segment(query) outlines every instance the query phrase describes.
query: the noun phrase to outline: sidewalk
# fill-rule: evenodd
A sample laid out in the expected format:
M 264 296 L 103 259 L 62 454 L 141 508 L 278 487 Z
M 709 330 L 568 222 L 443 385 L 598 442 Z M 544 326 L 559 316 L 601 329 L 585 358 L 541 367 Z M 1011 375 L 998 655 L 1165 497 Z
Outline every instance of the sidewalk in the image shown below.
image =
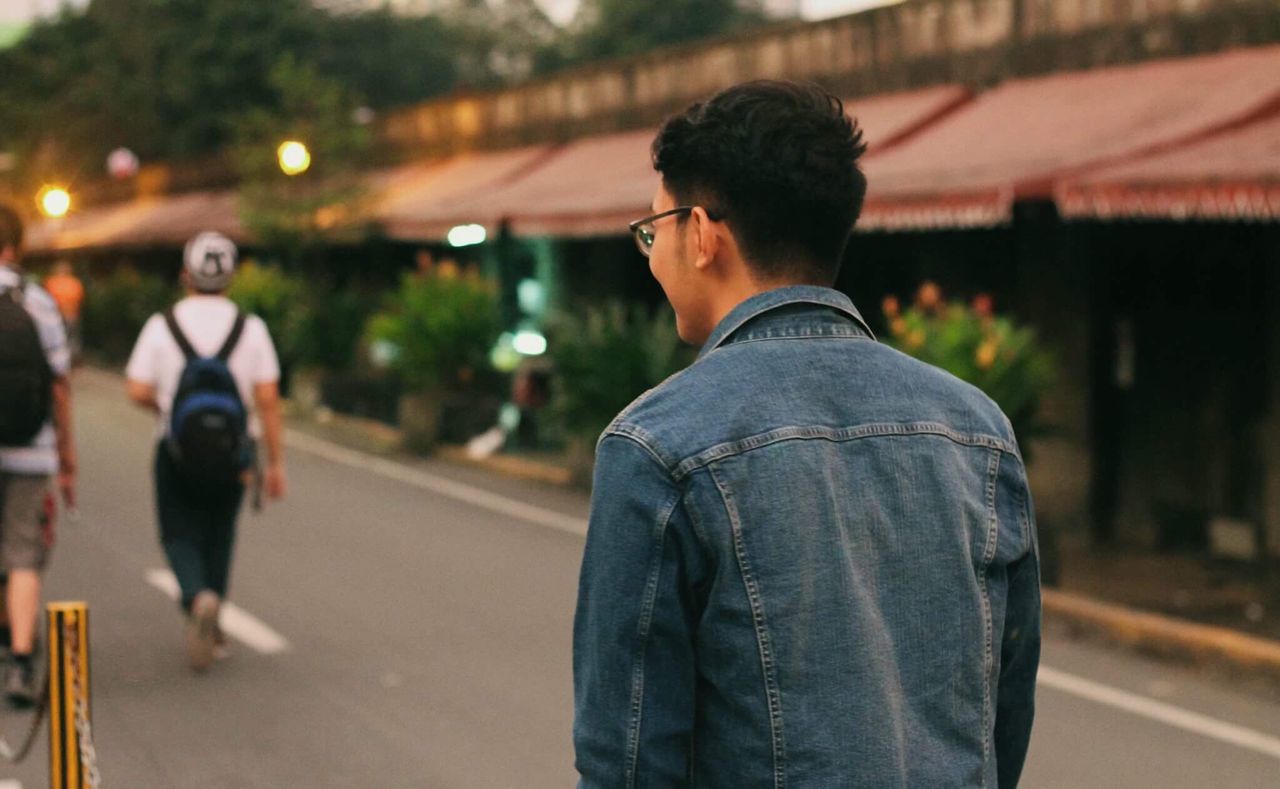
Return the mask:
M 1060 588 L 1043 590 L 1045 628 L 1106 642 L 1154 656 L 1259 683 L 1280 694 L 1280 567 L 1274 568 L 1269 579 L 1259 568 L 1197 555 L 1160 554 L 1147 550 L 1117 548 L 1093 549 L 1085 541 L 1066 534 L 1061 541 L 1062 573 Z M 395 454 L 399 447 L 399 432 L 379 422 L 322 412 L 319 420 L 290 415 L 290 427 L 375 454 Z M 442 447 L 436 456 L 448 461 L 479 467 L 495 473 L 562 486 L 571 484 L 571 469 L 552 455 L 532 456 L 500 454 L 481 459 L 470 458 L 462 447 Z

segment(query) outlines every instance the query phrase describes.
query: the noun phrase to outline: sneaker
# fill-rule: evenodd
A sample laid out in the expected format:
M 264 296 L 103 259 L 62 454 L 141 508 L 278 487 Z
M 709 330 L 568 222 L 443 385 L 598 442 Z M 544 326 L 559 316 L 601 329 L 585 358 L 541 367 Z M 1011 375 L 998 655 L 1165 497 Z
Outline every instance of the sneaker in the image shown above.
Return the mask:
M 214 640 L 213 657 L 215 661 L 223 661 L 231 658 L 231 653 L 227 643 L 226 634 L 219 625 L 215 625 Z
M 202 590 L 194 599 L 188 620 L 186 634 L 186 646 L 189 664 L 194 671 L 201 672 L 207 670 L 213 660 L 220 602 L 218 596 L 210 590 Z
M 12 706 L 25 708 L 33 705 L 36 699 L 35 678 L 35 673 L 32 665 L 13 662 L 7 667 L 4 680 L 4 690 L 6 698 Z

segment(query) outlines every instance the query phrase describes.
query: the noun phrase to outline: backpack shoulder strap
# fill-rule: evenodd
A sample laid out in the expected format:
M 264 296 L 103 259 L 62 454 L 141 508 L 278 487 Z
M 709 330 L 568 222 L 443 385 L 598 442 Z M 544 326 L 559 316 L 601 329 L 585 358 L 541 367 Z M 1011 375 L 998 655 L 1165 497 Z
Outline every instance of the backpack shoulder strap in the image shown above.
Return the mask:
M 8 285 L 0 284 L 0 295 L 9 296 L 11 300 L 20 305 L 24 304 L 26 283 L 20 277 L 16 285 Z
M 244 329 L 246 321 L 246 314 L 237 309 L 236 316 L 231 329 L 222 347 L 217 354 L 216 357 L 225 364 L 234 350 L 240 339 Z
M 163 317 L 168 328 L 174 339 L 179 346 L 187 360 L 198 358 L 198 356 L 190 342 L 177 323 L 174 308 L 171 307 L 163 313 Z

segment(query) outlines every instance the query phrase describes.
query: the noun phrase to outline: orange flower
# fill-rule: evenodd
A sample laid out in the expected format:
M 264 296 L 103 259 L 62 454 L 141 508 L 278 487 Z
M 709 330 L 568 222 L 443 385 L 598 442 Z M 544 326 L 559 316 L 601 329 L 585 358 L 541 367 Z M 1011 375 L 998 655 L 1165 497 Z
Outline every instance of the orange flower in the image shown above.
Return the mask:
M 915 329 L 907 338 L 907 346 L 912 349 L 917 349 L 925 343 L 926 336 L 923 330 Z
M 907 331 L 908 326 L 905 320 L 900 317 L 895 317 L 890 324 L 890 330 L 894 336 L 903 336 Z
M 982 317 L 989 317 L 993 315 L 994 309 L 994 303 L 992 297 L 988 294 L 983 293 L 975 297 L 972 304 L 972 307 L 975 313 Z
M 939 286 L 931 281 L 927 281 L 919 289 L 916 299 L 918 304 L 922 309 L 931 310 L 937 307 L 942 301 L 943 295 Z
M 882 300 L 882 310 L 884 315 L 890 318 L 895 318 L 899 316 L 900 312 L 900 305 L 898 300 L 895 296 L 889 295 Z
M 436 269 L 439 277 L 446 280 L 453 280 L 458 278 L 461 272 L 460 268 L 456 260 L 449 258 L 440 261 Z
M 975 361 L 980 369 L 989 369 L 995 362 L 997 355 L 997 344 L 989 340 L 980 344 L 977 349 L 975 356 Z

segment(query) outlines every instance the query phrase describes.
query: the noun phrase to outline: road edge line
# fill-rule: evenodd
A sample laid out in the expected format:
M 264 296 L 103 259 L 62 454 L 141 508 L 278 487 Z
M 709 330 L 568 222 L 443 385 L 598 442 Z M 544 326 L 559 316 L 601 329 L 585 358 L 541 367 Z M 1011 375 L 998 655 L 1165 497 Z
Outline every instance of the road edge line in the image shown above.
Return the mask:
M 289 427 L 286 431 L 286 445 L 339 464 L 369 472 L 483 509 L 580 537 L 586 536 L 587 520 L 518 500 L 382 457 L 340 445 Z
M 1117 709 L 1204 737 L 1262 754 L 1280 760 L 1280 739 L 1241 725 L 1232 723 L 1184 708 L 1046 666 L 1039 667 L 1038 683 L 1044 687 Z

